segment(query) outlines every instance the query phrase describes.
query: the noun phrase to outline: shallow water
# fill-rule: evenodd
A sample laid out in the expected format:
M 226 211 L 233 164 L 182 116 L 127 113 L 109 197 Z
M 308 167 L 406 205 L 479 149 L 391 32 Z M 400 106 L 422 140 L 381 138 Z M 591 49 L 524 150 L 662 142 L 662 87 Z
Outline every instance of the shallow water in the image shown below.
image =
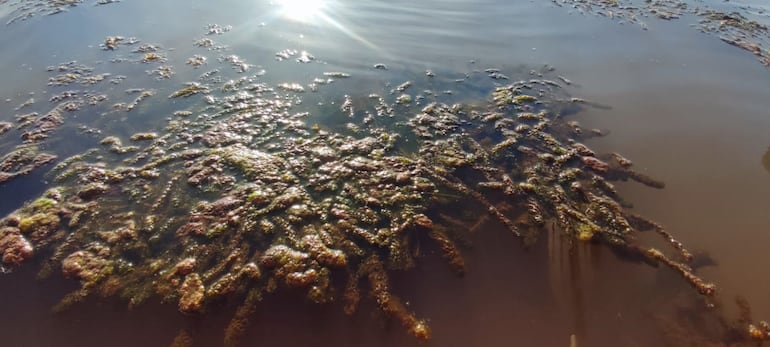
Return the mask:
M 567 92 L 596 104 L 576 117 L 584 126 L 607 130 L 611 135 L 588 141 L 592 148 L 620 153 L 633 160 L 639 170 L 667 182 L 664 190 L 653 190 L 635 183 L 620 184 L 621 192 L 638 212 L 662 224 L 690 249 L 707 251 L 719 266 L 703 268 L 699 274 L 717 283 L 728 310 L 732 296 L 744 295 L 752 305 L 755 318 L 770 318 L 770 283 L 763 267 L 770 259 L 765 247 L 770 243 L 770 177 L 762 162 L 770 142 L 770 72 L 751 55 L 689 25 L 698 21 L 690 15 L 670 22 L 645 17 L 647 29 L 548 3 L 492 1 L 355 2 L 326 0 L 323 15 L 305 22 L 288 19 L 279 3 L 230 1 L 206 2 L 128 0 L 104 6 L 83 5 L 53 16 L 38 16 L 3 27 L 0 36 L 4 64 L 0 68 L 0 121 L 14 121 L 13 114 L 48 108 L 45 66 L 76 60 L 104 72 L 129 76 L 122 85 L 98 85 L 108 93 L 130 101 L 121 91 L 133 87 L 158 88 L 158 99 L 214 67 L 219 53 L 194 47 L 191 41 L 204 37 L 206 24 L 232 25 L 232 31 L 208 37 L 231 48 L 223 54 L 236 54 L 267 72 L 263 80 L 272 83 L 291 81 L 307 83 L 324 71 L 342 71 L 353 75 L 307 95 L 302 107 L 313 109 L 317 102 L 339 103 L 343 94 L 383 93 L 406 80 L 426 82 L 425 70 L 448 82 L 474 71 L 493 67 L 510 76 L 525 75 L 547 65 L 572 82 Z M 679 279 L 663 270 L 620 261 L 606 249 L 583 247 L 569 254 L 556 236 L 526 250 L 500 227 L 488 226 L 467 253 L 468 269 L 463 279 L 450 274 L 437 252 L 427 254 L 415 270 L 396 276 L 393 287 L 418 315 L 430 319 L 434 340 L 419 344 L 396 324 L 383 324 L 372 303 L 364 303 L 353 317 L 345 316 L 338 305 L 317 306 L 303 303 L 288 293 L 265 301 L 247 335 L 245 345 L 429 345 L 436 346 L 509 345 L 568 346 L 571 333 L 579 336 L 580 346 L 655 346 L 663 344 L 650 315 L 656 303 L 690 290 Z M 128 312 L 121 303 L 87 302 L 59 315 L 51 314 L 49 308 L 76 285 L 71 280 L 36 281 L 30 265 L 0 278 L 0 332 L 7 346 L 33 346 L 168 345 L 180 328 L 191 327 L 198 347 L 220 345 L 222 333 L 237 303 L 230 303 L 201 318 L 184 318 L 173 305 L 150 304 Z M 97 48 L 107 35 L 133 36 L 171 50 L 166 52 L 175 74 L 169 81 L 154 81 L 143 72 L 150 67 L 109 63 L 114 54 Z M 42 171 L 1 186 L 0 215 L 8 214 L 46 189 Z M 83 122 L 106 123 L 125 136 L 164 125 L 167 113 L 142 114 L 140 109 L 119 122 L 94 115 L 83 115 Z M 63 158 L 96 145 L 101 137 L 80 137 L 56 142 L 53 150 Z M 448 101 L 464 101 L 487 97 L 488 91 L 458 83 Z M 285 49 L 305 50 L 317 58 L 315 62 L 276 61 L 275 53 Z M 763 1 L 742 1 L 752 19 L 770 24 Z M 183 64 L 192 54 L 207 54 L 210 63 L 197 70 Z M 37 103 L 18 112 L 14 109 L 32 96 Z M 388 65 L 388 72 L 371 68 L 377 62 Z M 714 1 L 714 8 L 730 8 L 735 5 Z M 16 141 L 3 135 L 0 147 Z M 115 53 L 129 55 L 130 47 L 122 47 Z M 8 6 L 0 4 L 0 16 Z

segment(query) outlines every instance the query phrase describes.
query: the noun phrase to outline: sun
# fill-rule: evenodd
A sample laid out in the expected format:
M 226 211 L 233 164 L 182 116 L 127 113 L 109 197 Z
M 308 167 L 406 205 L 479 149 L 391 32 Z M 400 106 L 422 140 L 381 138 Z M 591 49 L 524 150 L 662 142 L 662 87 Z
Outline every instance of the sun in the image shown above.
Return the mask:
M 299 21 L 308 21 L 320 15 L 324 7 L 324 0 L 277 0 L 277 3 L 283 16 L 289 19 Z

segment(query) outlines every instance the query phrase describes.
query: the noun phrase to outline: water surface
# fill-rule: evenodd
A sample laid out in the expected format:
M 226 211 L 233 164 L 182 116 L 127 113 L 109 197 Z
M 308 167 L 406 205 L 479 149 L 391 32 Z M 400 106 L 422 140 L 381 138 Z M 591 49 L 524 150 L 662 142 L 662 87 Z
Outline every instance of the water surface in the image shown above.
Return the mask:
M 122 85 L 99 87 L 117 95 L 133 85 L 158 89 L 160 98 L 209 69 L 183 65 L 192 54 L 206 54 L 212 67 L 220 54 L 236 54 L 265 72 L 264 81 L 306 83 L 323 71 L 343 71 L 353 76 L 328 86 L 332 91 L 308 95 L 303 107 L 340 102 L 342 94 L 382 93 L 409 79 L 428 84 L 426 69 L 446 83 L 491 67 L 511 76 L 524 76 L 548 66 L 572 82 L 567 92 L 601 106 L 589 108 L 575 118 L 585 126 L 607 130 L 611 135 L 589 141 L 593 148 L 624 154 L 642 171 L 666 182 L 665 190 L 652 190 L 635 183 L 620 184 L 621 193 L 644 215 L 661 223 L 691 249 L 707 251 L 719 266 L 702 268 L 701 275 L 719 284 L 722 298 L 729 304 L 734 295 L 744 295 L 753 306 L 755 318 L 770 318 L 770 284 L 762 266 L 770 261 L 765 246 L 770 243 L 770 177 L 762 162 L 770 142 L 770 72 L 750 54 L 689 26 L 699 20 L 693 15 L 670 21 L 645 18 L 647 29 L 547 3 L 496 1 L 325 1 L 323 14 L 300 22 L 287 17 L 278 1 L 222 1 L 216 2 L 128 0 L 104 6 L 82 5 L 53 16 L 38 16 L 6 26 L 0 32 L 3 59 L 0 101 L 0 121 L 14 121 L 15 108 L 31 97 L 37 101 L 29 110 L 47 108 L 47 66 L 76 60 L 102 71 L 129 76 Z M 656 346 L 662 343 L 649 307 L 688 289 L 679 279 L 664 271 L 621 261 L 603 248 L 581 248 L 570 254 L 556 236 L 526 251 L 500 227 L 489 225 L 467 253 L 469 267 L 465 278 L 452 276 L 438 254 L 427 254 L 416 270 L 396 276 L 393 286 L 420 316 L 430 318 L 434 337 L 427 346 L 513 345 L 568 346 L 571 334 L 580 336 L 582 346 Z M 150 304 L 128 312 L 119 302 L 87 302 L 59 315 L 51 315 L 49 308 L 75 286 L 69 280 L 36 281 L 30 266 L 0 277 L 0 330 L 8 346 L 168 345 L 180 328 L 192 328 L 198 346 L 221 345 L 221 333 L 235 307 L 233 302 L 200 318 L 184 318 L 172 305 Z M 247 335 L 245 345 L 421 345 L 394 324 L 383 324 L 371 303 L 362 305 L 354 317 L 345 316 L 338 304 L 316 307 L 287 294 L 265 301 Z M 149 82 L 145 66 L 110 64 L 111 53 L 98 49 L 107 35 L 133 36 L 166 48 L 176 74 L 169 80 Z M 0 187 L 0 214 L 6 215 L 46 189 L 43 174 L 38 172 Z M 167 115 L 134 113 L 121 120 L 116 129 L 125 135 L 162 126 Z M 203 52 L 192 44 L 210 24 L 232 25 L 232 31 L 208 37 L 229 47 L 228 52 Z M 716 2 L 704 5 L 730 9 L 744 6 L 750 18 L 770 24 L 762 1 Z M 95 145 L 99 138 L 59 142 L 53 150 L 63 158 Z M 488 91 L 457 83 L 447 101 L 485 98 Z M 296 56 L 279 62 L 274 54 L 285 49 L 310 52 L 317 60 L 308 64 L 295 63 Z M 17 141 L 0 136 L 0 147 Z M 373 69 L 373 64 L 386 64 L 390 70 Z M 8 5 L 0 5 L 1 16 Z

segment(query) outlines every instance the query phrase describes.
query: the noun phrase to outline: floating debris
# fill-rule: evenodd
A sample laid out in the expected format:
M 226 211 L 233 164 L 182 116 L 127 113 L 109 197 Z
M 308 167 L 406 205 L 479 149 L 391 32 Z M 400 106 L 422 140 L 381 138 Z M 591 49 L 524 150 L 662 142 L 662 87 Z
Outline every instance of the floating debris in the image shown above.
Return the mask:
M 73 61 L 55 66 L 51 66 L 47 67 L 47 71 L 60 73 L 57 75 L 49 78 L 48 85 L 51 86 L 66 86 L 72 84 L 80 84 L 84 86 L 90 86 L 102 81 L 111 75 L 109 73 L 97 74 L 93 74 L 93 68 L 92 68 Z
M 509 78 L 509 77 L 499 72 L 493 72 L 488 75 L 490 78 L 498 80 L 508 80 Z
M 351 77 L 351 75 L 347 73 L 339 72 L 324 72 L 323 75 L 328 77 L 337 78 L 347 78 Z
M 664 20 L 678 19 L 688 13 L 702 18 L 696 26 L 702 32 L 717 34 L 722 41 L 748 51 L 757 56 L 759 61 L 764 65 L 770 67 L 770 51 L 767 47 L 770 43 L 770 35 L 766 26 L 748 19 L 738 12 L 727 13 L 711 9 L 706 6 L 691 8 L 682 0 L 661 0 L 640 2 L 629 0 L 556 0 L 552 1 L 559 6 L 566 6 L 576 9 L 582 13 L 589 13 L 640 25 L 643 29 L 647 30 L 647 24 L 640 19 L 651 16 Z
M 289 49 L 285 49 L 280 51 L 275 54 L 276 60 L 281 61 L 287 60 L 296 55 L 298 52 L 297 50 Z
M 108 81 L 112 84 L 119 84 L 123 82 L 123 81 L 127 79 L 127 76 L 121 75 L 117 75 L 119 76 L 114 76 Z
M 30 98 L 24 102 L 14 109 L 16 111 L 18 111 L 22 109 L 32 105 L 35 103 L 35 99 L 34 98 Z
M 117 103 L 113 105 L 113 109 L 129 112 L 136 108 L 142 102 L 148 98 L 155 95 L 155 91 L 147 89 L 131 89 L 126 91 L 126 93 L 131 94 L 140 94 L 132 102 L 128 103 Z
M 562 76 L 558 75 L 557 78 L 567 85 L 571 85 L 573 82 L 570 80 Z
M 770 35 L 766 26 L 751 20 L 736 12 L 730 13 L 726 13 L 710 10 L 704 10 L 697 13 L 703 18 L 699 24 L 700 31 L 718 34 L 720 39 L 725 42 L 754 54 L 763 65 L 770 67 L 770 51 L 767 47 L 770 42 Z
M 100 144 L 104 145 L 109 147 L 109 151 L 116 154 L 124 154 L 138 151 L 140 148 L 137 146 L 123 146 L 122 142 L 119 137 L 113 136 L 108 136 L 100 141 Z M 78 193 L 79 197 L 83 198 L 83 193 Z M 89 190 L 88 196 L 93 196 Z M 99 189 L 102 191 L 106 191 L 106 187 L 105 189 Z
M 303 86 L 297 83 L 282 83 L 277 86 L 277 87 L 283 90 L 298 93 L 303 93 L 305 90 Z
M 352 98 L 348 95 L 345 95 L 343 104 L 341 106 L 341 110 L 346 113 L 347 113 L 350 118 L 352 118 L 355 116 L 355 112 L 353 106 Z
M 396 99 L 396 103 L 399 104 L 406 104 L 411 102 L 412 101 L 412 97 L 408 94 L 401 94 L 403 95 L 399 95 Z
M 101 46 L 106 50 L 113 50 L 117 49 L 120 42 L 124 40 L 124 38 L 119 36 L 108 36 L 105 40 L 103 44 Z
M 380 63 L 378 63 L 373 65 L 373 68 L 381 70 L 388 70 L 388 66 L 384 64 Z
M 52 15 L 64 12 L 69 8 L 77 6 L 87 1 L 83 0 L 45 0 L 23 1 L 0 1 L 0 5 L 7 6 L 12 9 L 9 14 L 12 18 L 5 23 L 9 25 L 19 21 L 23 21 L 31 18 L 37 15 Z M 118 0 L 96 0 L 91 2 L 95 5 L 103 5 L 118 2 Z
M 159 46 L 151 44 L 142 44 L 132 51 L 134 53 L 150 53 L 159 51 L 161 49 Z
M 311 89 L 310 90 L 314 92 L 318 90 L 318 86 L 322 85 L 326 85 L 330 84 L 334 82 L 334 79 L 328 78 L 324 79 L 320 78 L 316 78 L 307 86 Z
M 173 75 L 174 73 L 172 67 L 168 65 L 162 65 L 152 70 L 147 71 L 148 75 L 155 76 L 157 80 L 170 79 Z
M 162 55 L 157 53 L 151 52 L 147 52 L 146 54 L 145 52 L 141 60 L 143 63 L 160 62 L 165 62 L 166 60 L 165 56 Z
M 309 63 L 315 60 L 315 57 L 311 54 L 305 51 L 301 51 L 303 52 L 300 52 L 300 56 L 295 60 L 299 63 Z
M 120 45 L 133 45 L 139 43 L 139 41 L 137 38 L 133 37 L 126 38 L 121 36 L 107 36 L 104 42 L 99 45 L 103 50 L 114 50 L 118 49 Z
M 246 72 L 251 66 L 251 65 L 242 60 L 239 56 L 235 55 L 229 55 L 221 59 L 223 60 L 230 63 L 235 70 L 242 73 L 242 72 Z
M 199 55 L 194 55 L 194 56 L 188 59 L 186 63 L 187 65 L 191 65 L 195 68 L 197 68 L 205 64 L 207 59 L 206 57 Z
M 68 111 L 73 111 L 78 109 L 80 105 L 77 101 L 71 102 L 62 102 L 48 112 L 41 115 L 35 112 L 21 115 L 16 115 L 17 122 L 19 123 L 17 129 L 23 130 L 21 137 L 25 143 L 36 143 L 48 138 L 50 134 L 60 127 L 64 122 L 64 113 Z
M 209 88 L 196 82 L 188 82 L 185 87 L 171 94 L 168 98 L 188 97 L 200 93 L 209 93 Z
M 204 47 L 208 48 L 213 47 L 215 43 L 214 42 L 212 39 L 208 38 L 201 38 L 201 39 L 194 41 L 194 45 L 198 47 Z
M 394 90 L 396 92 L 402 92 L 402 93 L 408 89 L 412 84 L 412 82 L 408 81 L 405 82 L 397 86 Z
M 13 127 L 12 123 L 6 122 L 0 122 L 0 135 L 4 135 L 7 132 Z
M 175 116 L 180 117 L 189 117 L 193 115 L 194 114 L 190 111 L 176 111 L 172 114 Z
M 17 147 L 11 152 L 0 158 L 0 185 L 21 176 L 29 174 L 34 170 L 44 165 L 51 163 L 56 160 L 57 156 L 49 153 L 41 152 L 38 146 L 34 144 L 24 144 Z M 9 250 L 0 248 L 0 253 L 8 254 Z M 0 232 L 0 238 L 4 237 Z
M 210 24 L 206 26 L 206 31 L 207 29 L 206 35 L 220 35 L 225 33 L 231 31 L 233 27 L 230 25 L 222 26 L 218 24 Z

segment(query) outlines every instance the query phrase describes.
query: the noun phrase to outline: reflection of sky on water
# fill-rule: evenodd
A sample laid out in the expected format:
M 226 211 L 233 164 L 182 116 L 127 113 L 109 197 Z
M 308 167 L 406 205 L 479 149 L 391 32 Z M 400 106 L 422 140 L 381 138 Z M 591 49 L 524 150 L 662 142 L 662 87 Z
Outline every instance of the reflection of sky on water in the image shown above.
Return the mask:
M 11 7 L 7 6 L 2 6 L 2 4 L 0 4 L 0 18 L 2 18 L 8 16 L 12 11 Z

